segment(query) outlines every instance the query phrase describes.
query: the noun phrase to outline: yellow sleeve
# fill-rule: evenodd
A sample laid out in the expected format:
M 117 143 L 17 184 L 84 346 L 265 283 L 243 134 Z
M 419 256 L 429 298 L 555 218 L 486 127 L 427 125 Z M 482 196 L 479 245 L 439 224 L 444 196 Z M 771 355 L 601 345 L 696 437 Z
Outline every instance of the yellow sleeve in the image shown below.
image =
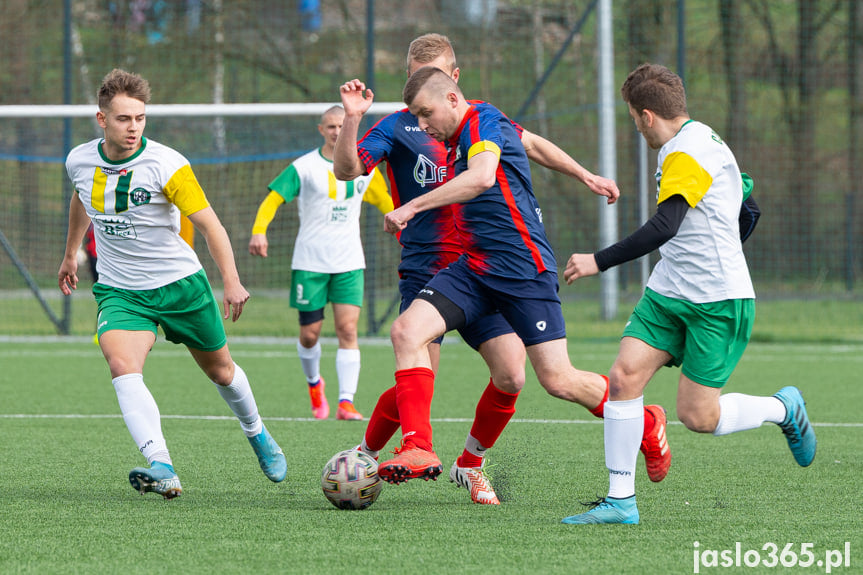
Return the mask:
M 188 216 L 207 207 L 210 205 L 206 197 L 189 164 L 186 164 L 176 171 L 164 187 L 163 192 L 168 200 L 179 208 L 183 215 Z
M 252 229 L 252 234 L 265 234 L 269 225 L 275 216 L 277 210 L 281 204 L 285 202 L 284 198 L 277 192 L 270 191 L 259 207 Z
M 194 248 L 194 235 L 195 233 L 194 226 L 191 221 L 186 216 L 181 214 L 180 223 L 180 230 L 179 235 L 190 247 Z
M 693 157 L 683 152 L 672 152 L 666 156 L 663 162 L 659 191 L 657 199 L 657 204 L 661 203 L 673 195 L 679 194 L 686 200 L 690 207 L 695 207 L 711 187 L 713 180 L 711 175 L 700 166 Z
M 376 207 L 381 213 L 386 214 L 394 209 L 394 205 L 387 186 L 386 179 L 376 167 L 373 171 L 369 185 L 363 197 L 363 201 L 367 202 Z
M 483 140 L 472 145 L 469 150 L 467 160 L 482 152 L 489 151 L 495 153 L 499 159 L 501 155 L 501 151 L 498 145 L 493 142 L 487 140 Z

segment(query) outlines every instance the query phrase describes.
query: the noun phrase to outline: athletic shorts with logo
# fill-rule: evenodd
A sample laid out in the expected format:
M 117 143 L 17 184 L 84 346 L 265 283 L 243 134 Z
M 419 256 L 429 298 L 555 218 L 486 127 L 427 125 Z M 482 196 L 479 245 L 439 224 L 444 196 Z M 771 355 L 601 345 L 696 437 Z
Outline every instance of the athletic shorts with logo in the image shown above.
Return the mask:
M 494 313 L 472 323 L 466 323 L 457 330 L 464 341 L 476 351 L 481 344 L 496 337 L 514 332 L 513 328 L 509 325 L 500 313 Z M 426 286 L 433 276 L 428 274 L 415 274 L 403 272 L 399 282 L 399 289 L 401 296 L 400 313 L 405 311 L 416 297 L 420 290 Z M 440 344 L 444 336 L 440 336 L 432 342 Z
M 327 303 L 348 304 L 362 307 L 364 292 L 364 269 L 360 269 L 351 271 L 331 274 L 292 269 L 290 306 L 302 312 L 309 312 L 324 309 Z
M 477 324 L 489 316 L 498 312 L 521 339 L 526 347 L 566 337 L 565 325 L 558 293 L 558 281 L 556 272 L 544 271 L 531 280 L 505 278 L 478 274 L 468 268 L 464 256 L 436 274 L 428 284 L 426 288 L 445 296 L 464 313 L 464 325 Z M 462 326 L 451 326 L 456 329 Z
M 743 354 L 750 338 L 755 316 L 755 299 L 734 299 L 698 304 L 684 300 L 666 297 L 648 288 L 634 309 L 623 331 L 623 336 L 636 338 L 655 348 L 668 352 L 672 357 L 667 366 L 681 366 L 682 374 L 699 384 L 720 389 L 725 385 Z
M 107 331 L 113 330 L 157 332 L 157 327 L 161 326 L 168 340 L 200 351 L 214 351 L 222 348 L 227 341 L 220 311 L 204 270 L 195 273 L 159 288 L 143 290 L 128 290 L 97 283 L 93 285 L 93 292 L 98 308 L 97 331 L 100 338 Z

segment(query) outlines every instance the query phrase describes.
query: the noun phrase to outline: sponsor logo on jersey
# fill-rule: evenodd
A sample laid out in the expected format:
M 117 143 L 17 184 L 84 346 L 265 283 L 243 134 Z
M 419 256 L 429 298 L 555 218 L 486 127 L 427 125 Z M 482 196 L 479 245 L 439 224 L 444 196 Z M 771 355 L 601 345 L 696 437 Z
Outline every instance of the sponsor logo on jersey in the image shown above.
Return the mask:
M 425 155 L 419 153 L 413 172 L 415 181 L 422 187 L 443 183 L 446 179 L 447 170 L 446 166 L 439 166 Z
M 125 217 L 117 215 L 113 215 L 95 214 L 94 219 L 104 236 L 112 240 L 117 240 L 138 239 L 134 225 L 131 220 Z
M 112 167 L 106 166 L 101 166 L 97 168 L 107 175 L 118 175 L 123 176 L 127 174 L 127 169 L 117 169 Z
M 334 205 L 331 210 L 330 216 L 328 222 L 331 224 L 342 224 L 348 222 L 349 210 L 349 206 L 339 205 Z
M 422 132 L 423 130 L 418 126 L 405 126 L 405 131 L 408 132 Z

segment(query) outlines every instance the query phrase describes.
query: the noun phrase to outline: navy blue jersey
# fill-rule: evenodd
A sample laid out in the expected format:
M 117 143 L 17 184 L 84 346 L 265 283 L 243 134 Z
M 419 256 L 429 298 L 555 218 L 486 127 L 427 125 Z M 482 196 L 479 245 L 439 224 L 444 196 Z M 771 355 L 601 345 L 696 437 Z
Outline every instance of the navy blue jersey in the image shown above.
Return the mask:
M 374 125 L 358 143 L 358 154 L 368 173 L 382 161 L 387 161 L 387 173 L 394 205 L 397 207 L 441 185 L 446 179 L 446 147 L 429 136 L 419 128 L 416 118 L 405 109 L 386 116 Z M 452 205 L 418 213 L 399 234 L 402 251 L 399 272 L 407 270 L 432 275 L 458 258 L 463 251 L 454 222 Z
M 521 141 L 521 129 L 489 103 L 472 101 L 470 108 L 458 129 L 448 142 L 449 177 L 454 177 L 467 170 L 468 161 L 473 155 L 485 151 L 498 152 L 499 158 L 495 184 L 477 197 L 458 205 L 455 211 L 456 226 L 460 235 L 470 269 L 476 273 L 508 278 L 531 279 L 545 271 L 556 273 L 557 267 L 553 251 L 547 239 L 542 221 L 542 214 L 532 190 L 529 161 Z

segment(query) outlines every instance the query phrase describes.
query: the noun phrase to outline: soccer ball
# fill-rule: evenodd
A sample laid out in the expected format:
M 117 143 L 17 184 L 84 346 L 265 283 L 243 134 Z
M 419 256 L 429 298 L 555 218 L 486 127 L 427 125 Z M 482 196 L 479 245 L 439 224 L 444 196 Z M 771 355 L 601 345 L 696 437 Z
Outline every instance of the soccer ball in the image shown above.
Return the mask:
M 334 455 L 327 463 L 322 471 L 321 484 L 324 495 L 335 506 L 341 509 L 359 510 L 369 507 L 378 497 L 384 485 L 378 475 L 378 465 L 374 458 L 359 450 L 354 449 L 342 451 Z

